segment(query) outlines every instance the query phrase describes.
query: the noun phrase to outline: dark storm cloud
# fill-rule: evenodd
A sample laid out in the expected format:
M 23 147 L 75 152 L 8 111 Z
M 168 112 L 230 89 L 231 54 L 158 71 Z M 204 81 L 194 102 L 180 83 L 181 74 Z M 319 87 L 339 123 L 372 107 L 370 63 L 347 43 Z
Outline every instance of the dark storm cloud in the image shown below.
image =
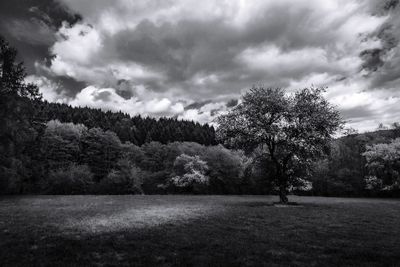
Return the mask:
M 238 103 L 238 99 L 232 99 L 230 100 L 226 103 L 226 107 L 230 108 L 236 106 Z
M 168 78 L 171 82 L 177 82 L 184 81 L 191 77 L 199 71 L 209 73 L 223 69 L 224 70 L 231 68 L 233 58 L 238 49 L 234 46 L 240 45 L 238 40 L 233 40 L 232 36 L 232 30 L 228 27 L 212 22 L 207 21 L 203 22 L 185 21 L 180 21 L 175 25 L 168 23 L 157 26 L 152 22 L 145 20 L 138 24 L 135 29 L 123 31 L 112 37 L 108 40 L 115 49 L 120 60 L 131 60 L 148 66 L 156 70 L 165 71 Z M 229 50 L 221 49 L 227 46 L 227 39 L 232 39 Z
M 49 48 L 56 40 L 55 35 L 62 22 L 65 21 L 72 24 L 76 22 L 81 18 L 77 15 L 74 15 L 67 12 L 62 4 L 52 0 L 22 0 L 18 1 L 0 1 L 0 35 L 4 36 L 8 42 L 18 50 L 18 55 L 20 60 L 24 61 L 24 65 L 28 74 L 34 74 L 38 71 L 35 66 L 35 62 L 39 62 L 50 58 Z M 62 77 L 49 77 L 57 83 L 67 82 L 64 87 L 67 93 L 75 88 L 69 80 Z M 58 87 L 53 90 L 59 90 Z M 75 89 L 75 93 L 78 89 L 78 88 Z
M 390 11 L 391 9 L 395 9 L 399 4 L 399 0 L 387 0 L 389 1 L 384 1 L 383 8 L 386 11 Z
M 123 80 L 119 80 L 117 83 L 117 88 L 116 93 L 125 99 L 129 99 L 134 96 L 133 89 L 132 91 L 132 86 L 129 81 Z
M 66 12 L 62 5 L 52 0 L 22 0 L 18 1 L 0 1 L 0 32 L 12 43 L 18 44 L 23 43 L 28 44 L 35 48 L 35 46 L 43 46 L 48 48 L 55 40 L 54 34 L 61 25 L 62 21 L 66 21 L 73 24 L 79 19 L 79 15 L 71 15 L 70 13 Z M 49 55 L 44 53 L 43 53 L 38 55 L 38 57 L 44 57 Z M 19 52 L 24 53 L 25 49 Z M 37 50 L 32 54 L 36 54 Z
M 192 103 L 184 107 L 186 108 L 183 109 L 187 110 L 192 109 L 199 109 L 205 105 L 210 103 L 213 101 L 209 100 L 204 100 L 206 101 L 196 102 Z
M 80 16 L 72 13 L 66 10 L 64 5 L 52 0 L 23 0 L 19 1 L 0 1 L 0 34 L 4 36 L 18 51 L 19 60 L 23 61 L 30 82 L 35 82 L 42 86 L 41 91 L 48 100 L 53 101 L 65 98 L 70 99 L 74 97 L 82 88 L 86 87 L 86 82 L 78 82 L 69 77 L 54 75 L 44 72 L 42 68 L 38 68 L 38 63 L 45 65 L 51 58 L 50 48 L 56 40 L 56 34 L 63 21 L 72 25 L 80 20 Z
M 399 0 L 390 0 L 379 2 L 376 6 L 375 13 L 379 16 L 384 16 L 388 17 L 387 21 L 368 37 L 371 39 L 375 39 L 380 41 L 380 45 L 379 47 L 363 51 L 359 54 L 363 61 L 362 68 L 367 71 L 367 75 L 372 79 L 369 87 L 372 89 L 381 88 L 385 88 L 392 89 L 398 86 L 400 69 L 400 49 L 399 45 L 400 31 L 400 15 Z
M 326 34 L 322 32 L 313 32 L 303 26 L 288 25 L 288 19 L 296 21 L 296 25 L 302 25 L 301 21 L 310 15 L 310 10 L 289 15 L 287 8 L 278 6 L 264 14 L 256 16 L 242 29 L 238 29 L 217 19 L 200 21 L 196 20 L 179 20 L 176 24 L 165 23 L 158 26 L 146 19 L 142 21 L 132 30 L 123 31 L 113 36 L 111 42 L 115 42 L 116 50 L 122 60 L 131 60 L 155 67 L 168 68 L 171 79 L 184 80 L 201 71 L 205 73 L 213 73 L 221 70 L 228 71 L 233 70 L 239 66 L 234 60 L 236 55 L 245 49 L 251 47 L 258 47 L 271 42 L 286 51 L 307 46 L 327 44 L 329 38 L 324 39 Z
M 95 101 L 100 100 L 107 102 L 109 102 L 111 100 L 111 96 L 112 94 L 108 91 L 103 91 L 101 92 L 100 92 L 96 95 L 95 95 L 94 99 Z
M 81 82 L 77 81 L 72 78 L 64 76 L 58 76 L 54 77 L 51 77 L 53 81 L 54 80 L 60 82 L 62 86 L 62 90 L 64 94 L 68 97 L 74 97 L 81 89 L 86 87 L 88 84 L 85 82 Z
M 10 34 L 17 40 L 21 42 L 25 42 L 34 46 L 36 45 L 40 46 L 41 45 L 48 47 L 56 40 L 54 35 L 55 29 L 50 26 L 41 20 L 34 18 L 27 20 L 19 19 L 15 19 L 8 22 L 4 22 L 7 29 Z
M 379 67 L 383 66 L 384 63 L 382 59 L 383 50 L 378 48 L 373 48 L 375 49 L 369 49 L 365 50 L 360 53 L 360 56 L 363 61 L 362 68 L 367 71 L 372 72 L 377 71 Z
M 274 86 L 288 86 L 288 79 L 298 79 L 311 72 L 341 72 L 328 65 L 312 64 L 292 61 L 292 67 L 279 70 L 279 66 L 272 72 L 267 69 L 250 70 L 238 60 L 238 55 L 247 49 L 252 48 L 256 49 L 266 45 L 273 45 L 277 47 L 284 53 L 288 53 L 294 50 L 315 47 L 329 47 L 333 37 L 324 29 L 317 30 L 310 28 L 309 24 L 317 23 L 319 17 L 314 15 L 311 9 L 303 9 L 293 12 L 286 7 L 278 5 L 253 17 L 244 27 L 239 28 L 217 19 L 203 20 L 180 19 L 175 23 L 166 22 L 158 25 L 146 19 L 140 21 L 135 28 L 124 30 L 110 36 L 105 37 L 104 46 L 108 48 L 107 54 L 116 53 L 119 60 L 137 62 L 151 69 L 165 74 L 167 84 L 160 88 L 156 83 L 154 89 L 168 90 L 168 88 L 177 84 L 184 85 L 185 89 L 192 93 L 199 92 L 199 99 L 215 91 L 213 80 L 204 80 L 201 85 L 195 85 L 193 79 L 213 74 L 218 80 L 218 93 L 227 93 L 233 90 L 237 92 L 244 87 L 249 86 L 258 80 Z

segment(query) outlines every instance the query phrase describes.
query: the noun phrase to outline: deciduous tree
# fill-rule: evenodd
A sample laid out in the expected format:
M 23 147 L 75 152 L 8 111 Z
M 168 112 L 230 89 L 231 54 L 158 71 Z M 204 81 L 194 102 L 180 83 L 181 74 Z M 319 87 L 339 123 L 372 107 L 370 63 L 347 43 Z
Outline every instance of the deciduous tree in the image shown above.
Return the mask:
M 274 170 L 273 182 L 279 189 L 280 202 L 284 203 L 288 202 L 287 194 L 288 188 L 307 178 L 312 162 L 316 159 L 321 157 L 329 152 L 331 137 L 340 127 L 342 122 L 339 112 L 323 96 L 324 89 L 318 88 L 306 88 L 289 95 L 282 89 L 265 88 L 260 86 L 252 88 L 242 96 L 242 101 L 227 114 L 220 116 L 217 121 L 219 125 L 217 135 L 227 146 L 241 148 L 250 151 L 261 146 L 265 151 L 265 160 L 271 163 Z
M 23 166 L 28 160 L 26 151 L 30 145 L 29 143 L 33 142 L 36 136 L 36 131 L 34 125 L 34 108 L 31 100 L 40 99 L 40 95 L 36 86 L 32 84 L 28 84 L 24 82 L 26 76 L 23 63 L 16 60 L 17 55 L 17 51 L 13 48 L 0 36 L 0 185 L 3 185 L 0 191 L 7 191 L 7 184 L 15 184 L 13 192 L 23 192 L 23 180 L 28 178 L 27 171 Z M 21 181 L 17 183 L 16 179 Z
M 400 189 L 400 138 L 398 138 L 387 144 L 384 143 L 367 146 L 367 151 L 362 155 L 365 156 L 367 163 L 366 165 L 370 175 L 366 177 L 366 181 L 368 189 L 375 189 L 379 190 L 384 189 Z

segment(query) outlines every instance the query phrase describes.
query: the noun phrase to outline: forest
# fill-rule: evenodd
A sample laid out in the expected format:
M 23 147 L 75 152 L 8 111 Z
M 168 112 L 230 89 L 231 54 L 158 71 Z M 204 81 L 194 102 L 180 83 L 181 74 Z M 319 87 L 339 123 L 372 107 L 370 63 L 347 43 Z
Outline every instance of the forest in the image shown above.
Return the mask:
M 85 107 L 72 107 L 68 105 L 43 101 L 36 85 L 25 83 L 25 71 L 22 63 L 15 62 L 17 53 L 4 39 L 0 39 L 1 56 L 0 137 L 0 194 L 268 194 L 275 193 L 277 189 L 272 179 L 275 174 L 270 161 L 262 160 L 265 152 L 262 148 L 247 151 L 223 145 L 213 126 L 170 118 L 151 118 L 118 113 Z M 391 128 L 360 134 L 351 132 L 330 142 L 328 155 L 311 163 L 311 171 L 307 175 L 309 183 L 291 187 L 290 191 L 296 194 L 330 196 L 400 196 L 400 138 L 400 126 L 395 122 Z

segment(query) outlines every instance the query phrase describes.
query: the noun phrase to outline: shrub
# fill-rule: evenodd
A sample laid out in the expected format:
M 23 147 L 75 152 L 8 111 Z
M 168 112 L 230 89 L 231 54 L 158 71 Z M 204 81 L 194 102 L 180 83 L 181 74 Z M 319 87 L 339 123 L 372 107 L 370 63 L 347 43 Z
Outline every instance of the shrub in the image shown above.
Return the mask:
M 170 180 L 173 186 L 191 191 L 198 193 L 204 192 L 204 186 L 209 184 L 209 177 L 205 175 L 205 174 L 208 169 L 207 163 L 205 161 L 201 160 L 199 156 L 191 156 L 183 154 L 176 158 L 174 165 L 174 172 Z
M 170 170 L 164 170 L 162 171 L 154 172 L 146 171 L 142 171 L 143 183 L 142 187 L 145 194 L 163 194 L 168 192 L 169 180 L 170 174 L 171 176 Z
M 142 194 L 143 192 L 142 188 L 143 178 L 143 173 L 141 169 L 137 167 L 131 162 L 125 158 L 119 160 L 117 164 L 117 168 L 110 171 L 108 175 L 100 181 L 99 189 L 102 193 L 113 194 Z
M 243 181 L 245 170 L 248 166 L 250 159 L 244 155 L 241 151 L 230 150 L 220 145 L 217 146 L 207 147 L 203 156 L 201 157 L 206 161 L 209 170 L 208 174 L 210 178 L 210 188 L 213 193 L 218 193 L 227 194 L 232 193 L 236 194 L 240 192 L 241 185 Z
M 50 171 L 48 178 L 44 183 L 44 192 L 52 194 L 83 194 L 88 193 L 91 191 L 93 183 L 93 175 L 90 169 L 87 165 L 80 165 L 72 164 L 67 167 L 58 169 L 56 170 Z
M 0 193 L 7 194 L 16 194 L 21 193 L 20 191 L 22 180 L 21 182 L 21 177 L 18 173 L 18 169 L 13 166 L 11 168 L 7 168 L 2 166 L 0 166 Z M 18 161 L 14 159 L 13 159 L 13 161 Z
M 374 181 L 375 187 L 374 189 L 387 190 L 400 190 L 400 138 L 392 140 L 389 144 L 384 143 L 372 145 L 366 147 L 366 152 L 362 154 L 366 159 L 367 163 L 366 166 L 369 173 L 366 180 L 367 184 L 372 182 L 367 179 L 372 176 L 378 181 Z

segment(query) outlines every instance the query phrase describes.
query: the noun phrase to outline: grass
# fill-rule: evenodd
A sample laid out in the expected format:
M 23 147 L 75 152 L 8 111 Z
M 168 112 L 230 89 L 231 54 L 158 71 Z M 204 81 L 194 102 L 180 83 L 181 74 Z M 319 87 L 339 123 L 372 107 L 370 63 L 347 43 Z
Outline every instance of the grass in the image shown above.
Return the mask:
M 271 205 L 278 197 L 264 196 L 25 196 L 21 197 L 4 197 L 0 199 L 0 266 L 173 266 L 360 266 L 400 266 L 400 200 L 304 197 L 291 196 L 290 201 L 297 201 L 300 205 L 285 207 Z

